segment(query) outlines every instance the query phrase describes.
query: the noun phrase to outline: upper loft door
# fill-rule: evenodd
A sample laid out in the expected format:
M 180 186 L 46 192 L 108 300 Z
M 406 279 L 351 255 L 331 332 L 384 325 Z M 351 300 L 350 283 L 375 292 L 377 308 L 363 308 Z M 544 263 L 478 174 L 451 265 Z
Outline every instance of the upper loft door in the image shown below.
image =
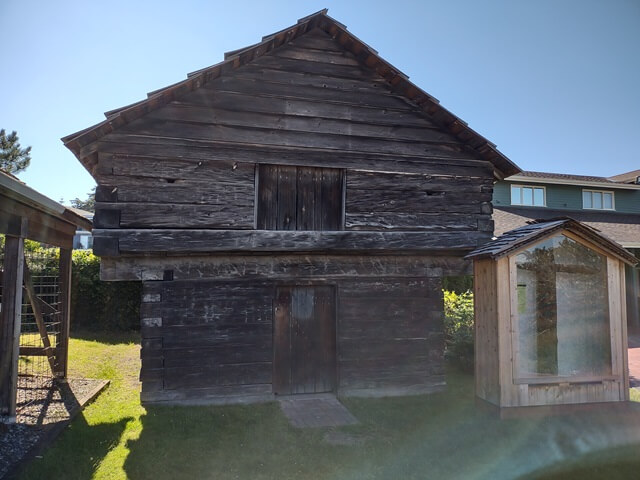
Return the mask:
M 334 231 L 343 229 L 344 195 L 344 172 L 339 169 L 268 165 L 258 165 L 258 195 L 257 228 L 268 230 L 315 230 Z
M 274 365 L 273 388 L 275 394 L 319 393 L 333 391 L 336 386 L 336 345 L 335 290 L 330 286 L 294 286 L 278 288 L 274 308 Z

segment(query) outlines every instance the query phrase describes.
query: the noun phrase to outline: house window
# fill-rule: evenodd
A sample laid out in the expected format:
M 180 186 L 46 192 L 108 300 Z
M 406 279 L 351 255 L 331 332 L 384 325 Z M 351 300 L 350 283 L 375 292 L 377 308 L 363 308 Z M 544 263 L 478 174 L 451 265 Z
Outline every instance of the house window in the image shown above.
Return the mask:
M 583 190 L 583 209 L 591 209 L 614 210 L 614 193 L 609 191 L 603 191 Z
M 589 378 L 612 374 L 612 366 L 609 321 L 609 302 L 607 276 L 607 260 L 605 256 L 560 233 L 520 253 L 515 257 L 517 298 L 517 348 L 518 353 L 516 377 L 521 379 L 574 377 Z
M 343 229 L 344 221 L 344 171 L 339 169 L 270 165 L 258 165 L 257 229 L 269 230 L 335 231 Z
M 545 206 L 545 187 L 536 187 L 516 185 L 511 185 L 511 204 L 514 205 L 539 206 Z

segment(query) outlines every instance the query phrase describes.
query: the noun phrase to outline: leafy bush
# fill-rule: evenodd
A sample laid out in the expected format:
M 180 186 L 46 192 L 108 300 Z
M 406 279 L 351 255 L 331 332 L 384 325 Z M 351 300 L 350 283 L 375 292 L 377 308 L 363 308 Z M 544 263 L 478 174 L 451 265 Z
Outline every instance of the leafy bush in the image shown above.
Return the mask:
M 445 291 L 449 291 L 454 292 L 460 294 L 473 290 L 473 275 L 460 275 L 458 276 L 449 276 L 443 277 L 442 282 L 442 286 Z
M 104 282 L 100 280 L 100 259 L 89 250 L 74 250 L 73 255 L 71 310 L 71 322 L 72 328 L 81 328 L 95 330 L 126 330 L 139 329 L 139 312 L 141 292 L 141 282 Z
M 474 362 L 474 320 L 473 293 L 469 291 L 459 294 L 452 291 L 443 290 L 444 295 L 445 329 L 445 338 L 446 358 L 453 363 L 466 370 L 472 370 Z

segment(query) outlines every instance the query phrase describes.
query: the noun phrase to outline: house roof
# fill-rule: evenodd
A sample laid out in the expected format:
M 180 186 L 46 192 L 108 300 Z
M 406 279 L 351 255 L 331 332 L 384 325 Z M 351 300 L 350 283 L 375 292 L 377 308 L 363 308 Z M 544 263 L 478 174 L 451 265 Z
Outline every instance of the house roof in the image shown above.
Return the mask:
M 494 230 L 496 237 L 509 231 L 522 226 L 534 220 L 556 218 L 569 215 L 570 217 L 596 229 L 609 238 L 627 248 L 640 248 L 640 214 L 629 214 L 616 212 L 592 210 L 572 211 L 536 207 L 494 206 L 493 218 L 495 225 Z
M 226 53 L 224 61 L 192 73 L 186 80 L 150 93 L 146 99 L 122 108 L 106 112 L 106 120 L 93 126 L 63 138 L 63 142 L 76 156 L 91 173 L 97 163 L 97 154 L 90 148 L 86 148 L 104 136 L 162 106 L 270 52 L 315 28 L 323 30 L 348 51 L 354 54 L 364 66 L 374 71 L 390 84 L 394 92 L 401 95 L 418 107 L 434 122 L 442 129 L 454 135 L 462 142 L 478 152 L 479 156 L 494 165 L 494 172 L 497 178 L 503 178 L 516 173 L 521 170 L 497 149 L 495 145 L 469 127 L 464 121 L 440 105 L 439 101 L 409 81 L 409 77 L 379 56 L 377 52 L 348 31 L 344 25 L 327 15 L 326 9 L 300 19 L 295 25 L 264 37 L 262 41 L 248 47 Z
M 615 182 L 628 183 L 636 183 L 638 178 L 640 178 L 640 169 L 635 170 L 617 175 L 607 178 L 610 180 Z
M 634 172 L 613 177 L 606 177 L 566 174 L 529 171 L 523 171 L 505 179 L 511 182 L 549 183 L 553 184 L 572 185 L 613 189 L 635 189 L 640 190 L 640 185 L 634 183 L 617 180 L 618 177 L 625 177 Z
M 67 208 L 78 215 L 81 216 L 86 219 L 91 220 L 93 219 L 94 215 L 94 213 L 86 210 L 73 207 L 65 207 Z
M 470 253 L 464 258 L 500 258 L 516 250 L 562 230 L 567 230 L 577 234 L 604 249 L 628 264 L 632 265 L 639 263 L 637 259 L 620 245 L 600 233 L 595 229 L 574 219 L 566 217 L 547 220 L 535 220 L 528 224 L 507 232 Z
M 92 230 L 92 223 L 85 218 L 42 194 L 28 186 L 13 175 L 0 169 L 0 195 L 4 196 L 12 201 L 16 201 L 35 209 L 41 211 L 50 216 L 67 222 L 88 230 Z

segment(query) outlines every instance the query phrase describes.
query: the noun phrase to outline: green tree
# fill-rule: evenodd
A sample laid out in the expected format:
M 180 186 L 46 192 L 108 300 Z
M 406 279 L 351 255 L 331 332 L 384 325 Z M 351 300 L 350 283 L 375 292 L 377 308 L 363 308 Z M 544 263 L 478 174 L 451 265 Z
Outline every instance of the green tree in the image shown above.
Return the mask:
M 17 173 L 26 169 L 29 165 L 31 159 L 30 155 L 31 147 L 21 148 L 16 130 L 11 133 L 12 134 L 6 135 L 5 129 L 0 129 L 0 169 L 13 174 Z
M 72 207 L 84 210 L 91 212 L 95 212 L 95 195 L 96 187 L 93 187 L 91 192 L 87 193 L 87 199 L 83 200 L 76 198 L 69 201 Z

